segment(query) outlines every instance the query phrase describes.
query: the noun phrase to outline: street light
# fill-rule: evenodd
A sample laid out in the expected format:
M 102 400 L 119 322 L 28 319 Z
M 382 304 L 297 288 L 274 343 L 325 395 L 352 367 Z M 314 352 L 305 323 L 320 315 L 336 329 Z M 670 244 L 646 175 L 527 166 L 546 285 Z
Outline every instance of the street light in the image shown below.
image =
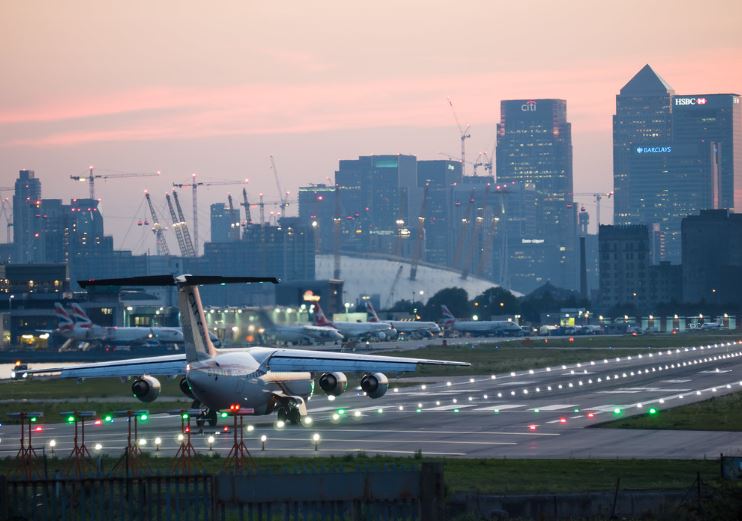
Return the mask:
M 267 437 L 264 433 L 260 438 L 261 444 L 261 451 L 265 451 L 265 446 L 267 439 Z

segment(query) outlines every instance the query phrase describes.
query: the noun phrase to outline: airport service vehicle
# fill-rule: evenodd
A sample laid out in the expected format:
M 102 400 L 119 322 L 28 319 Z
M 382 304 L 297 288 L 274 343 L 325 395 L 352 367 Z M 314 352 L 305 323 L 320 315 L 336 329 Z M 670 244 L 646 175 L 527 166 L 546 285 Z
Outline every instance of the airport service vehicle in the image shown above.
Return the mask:
M 277 325 L 271 319 L 268 313 L 263 311 L 259 313 L 265 325 L 265 332 L 279 342 L 287 344 L 302 345 L 324 344 L 326 342 L 332 343 L 343 340 L 343 335 L 339 333 L 337 329 L 329 326 L 319 326 L 308 324 Z
M 338 330 L 343 337 L 348 340 L 368 340 L 370 339 L 383 340 L 393 339 L 397 332 L 387 323 L 361 322 L 349 322 L 339 321 L 333 322 L 326 318 L 318 302 L 315 305 L 315 325 L 320 326 L 329 326 Z
M 446 305 L 442 305 L 444 321 L 444 327 L 451 329 L 460 333 L 467 334 L 471 336 L 522 336 L 523 332 L 520 326 L 510 321 L 480 321 L 476 320 L 468 321 L 463 321 L 455 318 Z
M 329 395 L 338 396 L 346 390 L 348 380 L 345 373 L 361 373 L 360 386 L 368 397 L 374 399 L 382 397 L 388 389 L 387 372 L 411 372 L 424 365 L 470 366 L 466 363 L 420 359 L 263 347 L 232 349 L 216 349 L 209 338 L 198 285 L 209 284 L 277 282 L 276 278 L 203 276 L 185 274 L 79 281 L 80 287 L 103 286 L 176 286 L 186 354 L 181 354 L 82 364 L 59 368 L 28 370 L 27 375 L 47 375 L 58 378 L 136 377 L 130 389 L 141 402 L 152 402 L 159 396 L 161 387 L 158 377 L 181 377 L 180 390 L 194 401 L 194 407 L 206 409 L 197 421 L 202 425 L 205 419 L 215 426 L 218 410 L 236 408 L 247 414 L 266 415 L 277 412 L 278 418 L 296 424 L 307 414 L 306 401 L 312 393 L 313 381 L 317 376 L 319 387 Z
M 440 328 L 438 324 L 434 322 L 418 321 L 399 321 L 389 320 L 381 321 L 378 316 L 371 302 L 367 302 L 366 307 L 370 317 L 369 322 L 376 323 L 387 323 L 401 335 L 419 338 L 431 338 L 440 334 Z

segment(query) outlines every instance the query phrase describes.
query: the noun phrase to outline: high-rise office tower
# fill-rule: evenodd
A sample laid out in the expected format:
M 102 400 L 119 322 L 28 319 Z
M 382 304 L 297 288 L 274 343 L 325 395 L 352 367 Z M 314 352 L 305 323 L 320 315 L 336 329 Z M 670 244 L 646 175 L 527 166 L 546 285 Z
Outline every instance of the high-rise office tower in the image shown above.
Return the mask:
M 400 232 L 405 231 L 416 214 L 420 199 L 420 191 L 417 186 L 417 161 L 415 156 L 405 155 L 378 155 L 374 156 L 362 156 L 355 160 L 341 160 L 335 176 L 343 222 L 343 247 L 363 251 L 373 251 L 391 253 L 399 250 Z
M 301 223 L 314 229 L 315 247 L 318 252 L 327 253 L 332 251 L 334 239 L 333 224 L 336 209 L 335 198 L 335 187 L 324 184 L 317 184 L 299 187 L 298 194 L 299 216 Z
M 567 120 L 566 101 L 557 99 L 532 99 L 528 100 L 506 100 L 501 102 L 501 116 L 497 134 L 496 165 L 497 183 L 506 185 L 511 183 L 526 184 L 534 188 L 537 195 L 536 203 L 539 209 L 538 222 L 539 226 L 531 240 L 543 241 L 544 262 L 540 263 L 547 271 L 538 275 L 541 279 L 550 281 L 557 286 L 576 289 L 578 285 L 577 242 L 577 209 L 573 202 L 573 183 L 571 125 Z
M 621 90 L 616 99 L 617 105 L 614 120 L 614 157 L 615 223 L 620 224 L 644 224 L 654 228 L 664 241 L 660 258 L 679 262 L 681 249 L 681 220 L 704 209 L 731 208 L 742 203 L 742 108 L 737 94 L 709 94 L 677 95 L 647 64 Z
M 613 117 L 614 209 L 614 224 L 637 224 L 646 204 L 640 195 L 643 191 L 641 184 L 654 174 L 661 175 L 666 171 L 666 157 L 671 149 L 672 128 L 671 113 L 671 101 L 674 91 L 649 65 L 645 65 L 620 91 L 616 98 L 616 113 Z
M 14 250 L 13 260 L 17 263 L 27 263 L 42 262 L 39 232 L 40 222 L 37 216 L 41 197 L 41 182 L 35 175 L 34 171 L 28 170 L 21 170 L 14 186 L 13 207 L 13 220 L 14 228 L 13 232 Z
M 453 216 L 452 209 L 454 188 L 462 183 L 462 170 L 460 161 L 444 160 L 420 160 L 417 164 L 417 181 L 419 189 L 424 189 L 427 183 L 428 189 L 424 226 L 425 230 L 425 260 L 432 263 L 443 265 L 452 265 L 454 247 L 453 238 Z

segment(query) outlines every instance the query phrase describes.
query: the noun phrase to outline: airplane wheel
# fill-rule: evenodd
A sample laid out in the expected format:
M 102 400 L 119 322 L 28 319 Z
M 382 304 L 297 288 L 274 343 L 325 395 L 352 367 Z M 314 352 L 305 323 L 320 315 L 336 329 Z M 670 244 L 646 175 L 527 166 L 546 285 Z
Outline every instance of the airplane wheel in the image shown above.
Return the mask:
M 278 408 L 277 413 L 277 419 L 280 421 L 287 421 L 289 417 L 289 412 L 287 408 L 288 407 L 282 406 Z
M 301 422 L 301 414 L 298 408 L 296 407 L 292 407 L 289 409 L 288 416 L 288 421 L 293 425 L 299 425 Z
M 206 418 L 208 421 L 209 426 L 214 427 L 217 425 L 217 411 L 215 410 L 209 410 L 207 413 Z

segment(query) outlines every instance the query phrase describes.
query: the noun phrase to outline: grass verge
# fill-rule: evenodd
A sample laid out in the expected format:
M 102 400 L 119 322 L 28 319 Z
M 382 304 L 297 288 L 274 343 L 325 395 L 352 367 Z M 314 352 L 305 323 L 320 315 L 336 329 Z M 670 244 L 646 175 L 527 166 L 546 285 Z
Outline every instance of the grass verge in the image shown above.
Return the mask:
M 464 492 L 475 492 L 488 494 L 558 492 L 605 491 L 613 490 L 617 479 L 621 478 L 621 488 L 625 490 L 672 489 L 685 489 L 692 485 L 698 472 L 705 481 L 718 479 L 719 462 L 710 460 L 591 460 L 453 459 L 437 460 L 425 458 L 395 458 L 360 454 L 337 457 L 257 457 L 253 460 L 258 467 L 284 471 L 293 467 L 300 471 L 309 467 L 354 469 L 366 463 L 375 464 L 398 464 L 405 465 L 427 461 L 442 461 L 447 488 L 451 493 Z M 196 459 L 193 466 L 194 470 L 215 473 L 225 469 L 225 458 L 207 456 L 202 452 Z M 165 473 L 174 468 L 175 459 L 152 456 L 144 457 L 142 468 L 159 471 Z M 52 476 L 57 469 L 64 475 L 70 464 L 68 460 L 51 458 L 47 462 L 47 471 Z M 0 474 L 13 474 L 16 464 L 15 460 L 8 458 L 0 461 Z M 102 468 L 104 472 L 109 471 L 116 462 L 116 458 L 102 458 Z
M 594 427 L 641 429 L 699 430 L 710 431 L 742 431 L 742 393 L 737 392 L 686 405 L 658 411 L 655 415 L 646 414 L 599 424 Z

